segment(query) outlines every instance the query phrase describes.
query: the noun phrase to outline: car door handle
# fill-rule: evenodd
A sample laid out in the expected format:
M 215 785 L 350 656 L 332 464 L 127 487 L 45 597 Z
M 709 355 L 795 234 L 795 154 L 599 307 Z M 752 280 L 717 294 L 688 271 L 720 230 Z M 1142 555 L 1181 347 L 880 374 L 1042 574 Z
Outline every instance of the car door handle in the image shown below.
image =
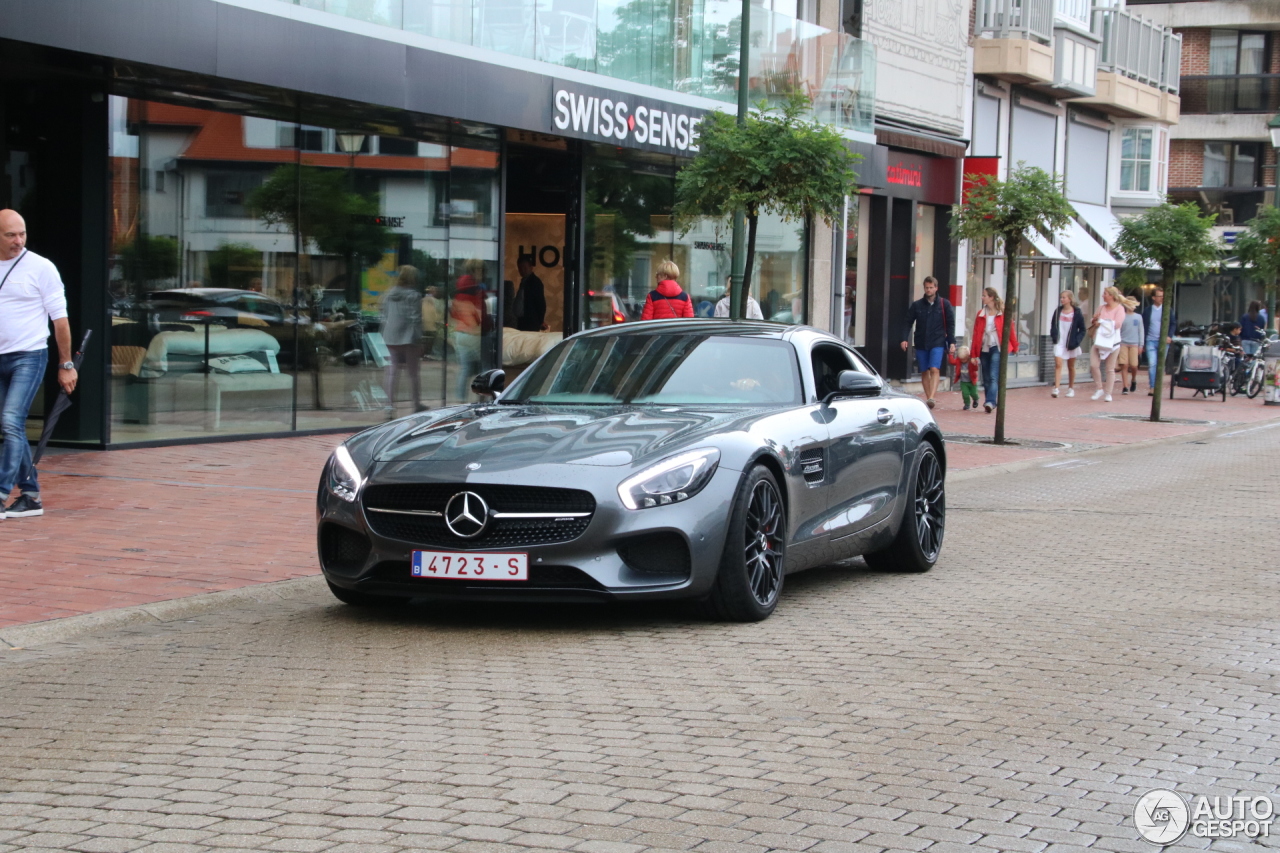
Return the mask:
M 893 420 L 893 415 L 889 409 L 878 409 L 877 416 L 878 422 L 882 424 L 890 424 Z

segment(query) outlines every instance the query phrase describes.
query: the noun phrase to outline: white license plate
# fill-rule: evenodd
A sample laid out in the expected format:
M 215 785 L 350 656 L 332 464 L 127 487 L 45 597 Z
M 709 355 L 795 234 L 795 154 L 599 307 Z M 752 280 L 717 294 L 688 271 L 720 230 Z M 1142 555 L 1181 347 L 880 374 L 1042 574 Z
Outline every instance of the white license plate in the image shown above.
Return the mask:
M 526 553 L 500 552 L 473 552 L 465 553 L 455 552 L 413 551 L 411 575 L 416 578 L 428 578 L 497 581 L 528 581 L 528 559 Z

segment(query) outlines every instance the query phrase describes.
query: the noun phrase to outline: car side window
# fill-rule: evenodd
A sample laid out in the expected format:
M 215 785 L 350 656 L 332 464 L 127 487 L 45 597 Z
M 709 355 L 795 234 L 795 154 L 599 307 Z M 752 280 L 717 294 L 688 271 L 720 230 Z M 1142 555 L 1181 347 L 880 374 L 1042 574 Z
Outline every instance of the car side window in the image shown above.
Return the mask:
M 812 364 L 816 390 L 818 398 L 822 399 L 828 394 L 838 390 L 838 377 L 840 372 L 846 370 L 860 370 L 848 352 L 841 347 L 830 344 L 819 344 L 812 349 Z

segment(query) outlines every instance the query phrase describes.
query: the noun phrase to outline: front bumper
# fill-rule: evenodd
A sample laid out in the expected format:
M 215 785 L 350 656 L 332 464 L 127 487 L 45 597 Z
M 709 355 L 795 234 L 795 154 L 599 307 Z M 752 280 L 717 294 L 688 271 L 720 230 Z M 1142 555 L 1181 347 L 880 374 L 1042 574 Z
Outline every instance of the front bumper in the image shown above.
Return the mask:
M 417 482 L 445 481 L 464 486 L 486 483 L 586 489 L 595 496 L 596 508 L 584 532 L 569 542 L 488 549 L 465 547 L 465 539 L 450 549 L 378 535 L 369 525 L 361 499 L 351 504 L 334 497 L 322 484 L 318 500 L 318 542 L 323 573 L 330 584 L 366 594 L 437 600 L 588 601 L 698 598 L 709 592 L 721 560 L 732 503 L 742 473 L 720 466 L 702 492 L 677 504 L 630 511 L 617 499 L 616 486 L 627 474 L 620 469 L 594 470 L 590 486 L 561 466 L 535 466 L 521 471 L 519 477 L 416 477 Z M 413 550 L 512 551 L 528 553 L 529 581 L 476 581 L 413 578 L 410 571 Z M 661 560 L 662 549 L 673 550 L 678 543 L 688 552 L 688 566 L 686 571 L 653 571 L 654 559 Z M 353 533 L 367 543 L 367 554 L 359 558 L 360 547 L 346 548 L 347 560 L 336 559 L 335 537 L 354 544 Z M 645 560 L 636 560 L 638 550 L 644 552 Z M 610 482 L 608 489 L 593 485 Z M 396 482 L 407 482 L 401 473 Z

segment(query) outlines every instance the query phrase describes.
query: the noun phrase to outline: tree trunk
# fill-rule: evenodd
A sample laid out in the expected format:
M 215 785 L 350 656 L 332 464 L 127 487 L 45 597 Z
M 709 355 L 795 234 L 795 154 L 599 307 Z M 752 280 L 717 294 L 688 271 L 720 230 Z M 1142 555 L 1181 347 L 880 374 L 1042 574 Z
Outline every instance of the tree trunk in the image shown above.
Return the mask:
M 1159 423 L 1161 416 L 1162 392 L 1167 354 L 1167 343 L 1169 336 L 1170 317 L 1173 311 L 1173 291 L 1177 271 L 1173 268 L 1163 268 L 1162 285 L 1165 295 L 1157 344 L 1157 360 L 1150 421 Z
M 758 225 L 758 212 L 748 210 L 746 214 L 748 227 L 747 236 L 746 258 L 741 288 L 741 296 L 739 302 L 741 309 L 741 316 L 734 319 L 740 319 L 747 314 L 747 308 L 754 262 Z
M 1006 234 L 1005 239 L 1006 281 L 1002 331 L 1000 339 L 1000 358 L 994 442 L 998 444 L 1005 444 L 1005 414 L 1007 403 L 1007 385 L 1009 342 L 1015 320 L 1017 262 L 1017 253 L 1020 237 L 1011 238 Z

